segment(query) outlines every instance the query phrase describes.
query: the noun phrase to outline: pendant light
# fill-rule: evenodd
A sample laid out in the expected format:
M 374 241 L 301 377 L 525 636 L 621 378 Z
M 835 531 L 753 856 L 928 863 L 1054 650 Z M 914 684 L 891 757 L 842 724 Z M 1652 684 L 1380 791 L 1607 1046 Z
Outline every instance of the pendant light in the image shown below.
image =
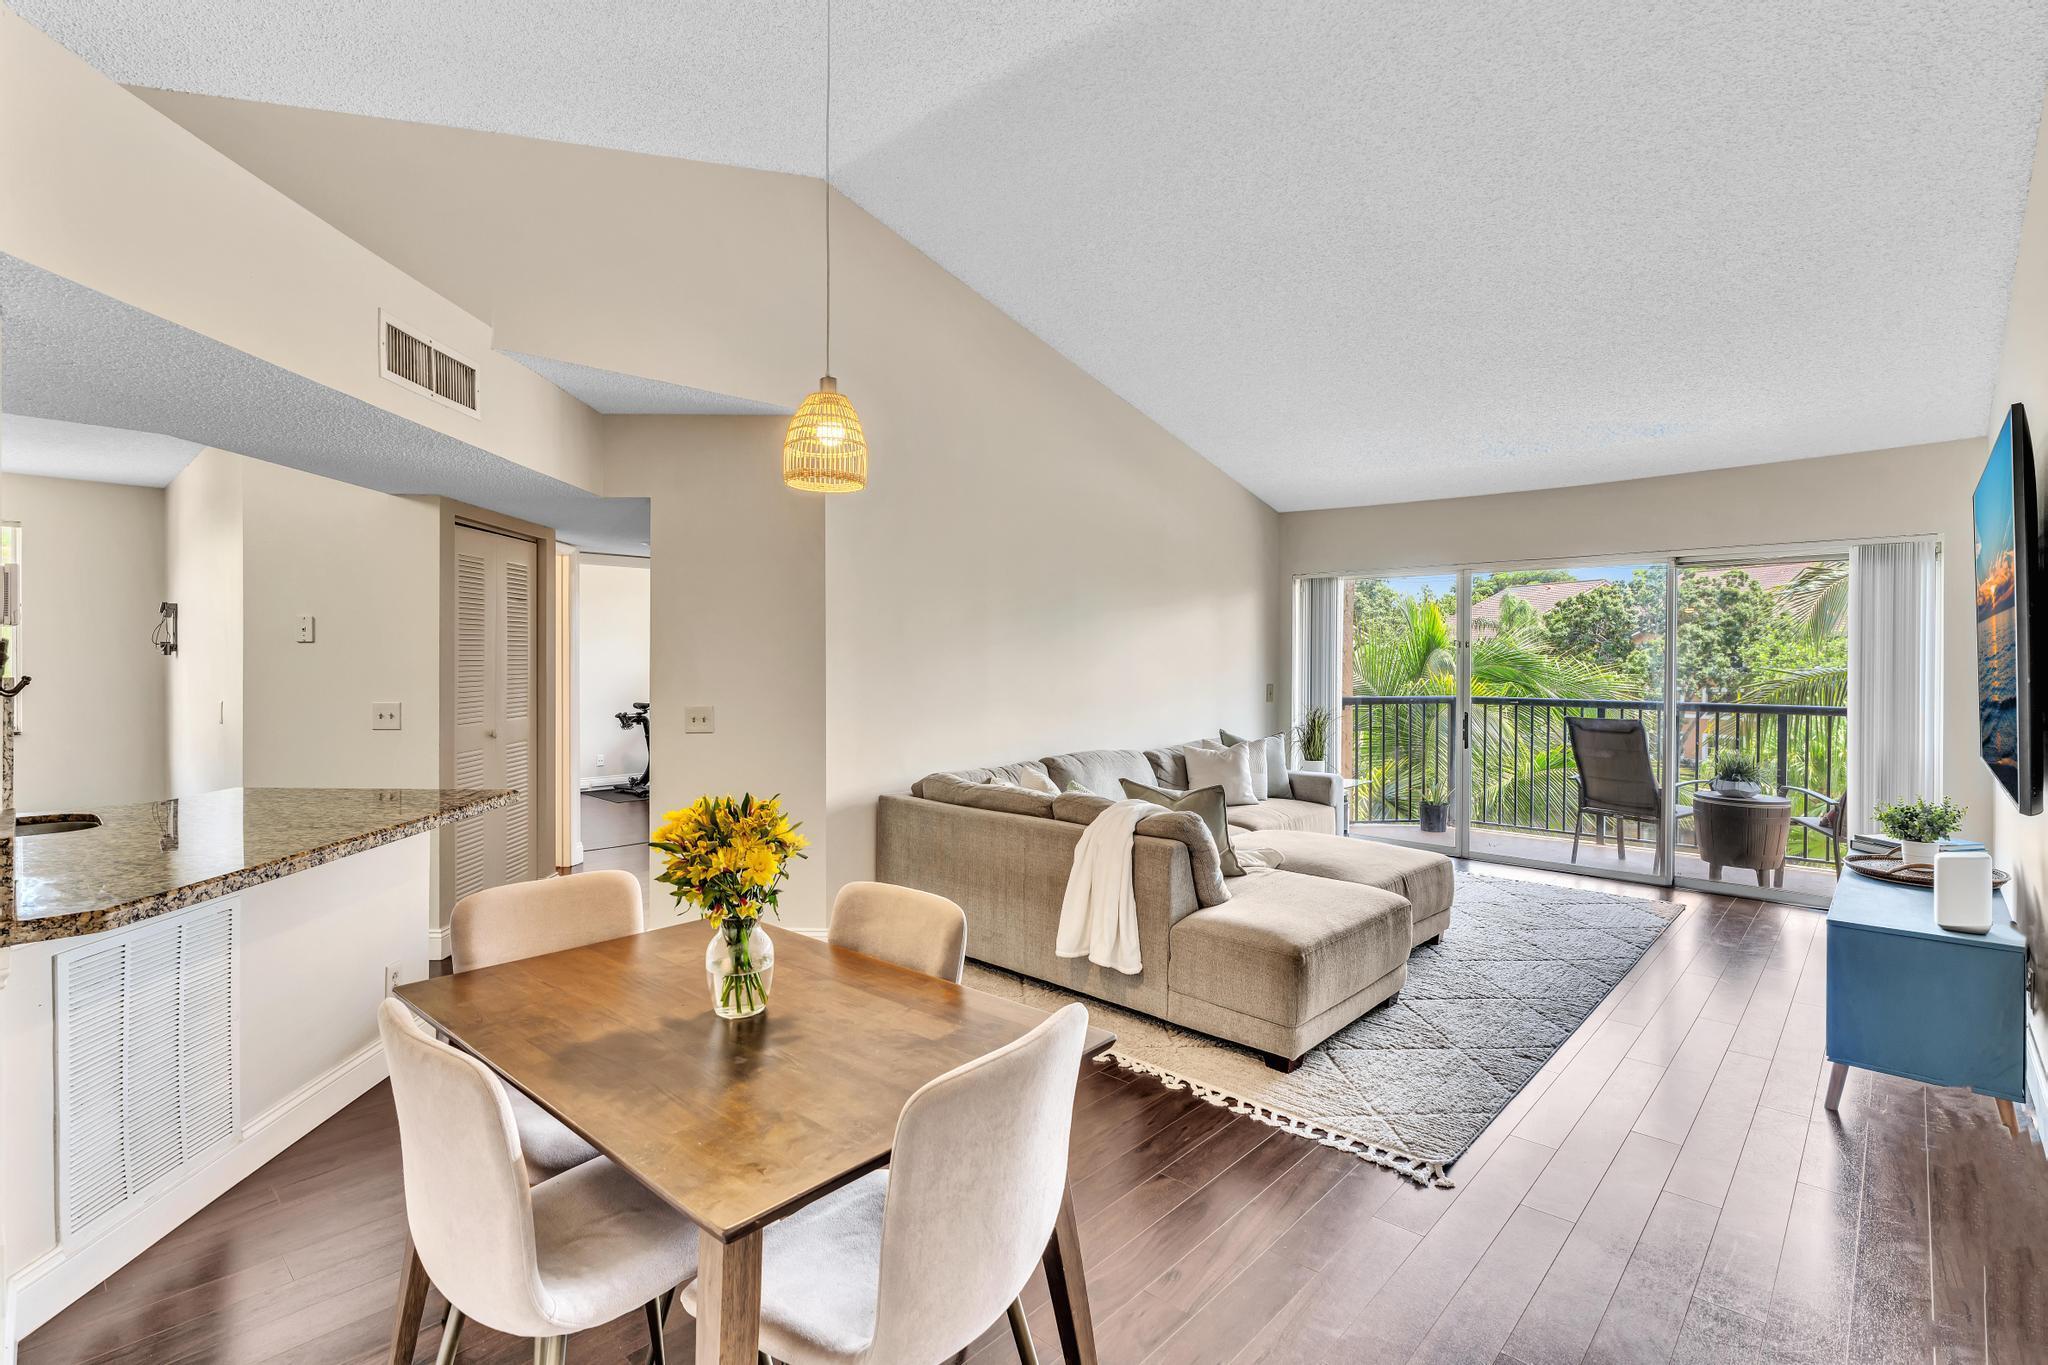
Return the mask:
M 816 390 L 805 399 L 790 420 L 783 449 L 782 478 L 787 487 L 808 491 L 840 493 L 860 491 L 867 483 L 867 444 L 858 413 L 851 402 L 839 392 L 836 379 L 830 374 L 831 314 L 831 169 L 830 146 L 831 118 L 831 0 L 825 0 L 825 170 L 823 182 L 825 205 L 825 371 Z

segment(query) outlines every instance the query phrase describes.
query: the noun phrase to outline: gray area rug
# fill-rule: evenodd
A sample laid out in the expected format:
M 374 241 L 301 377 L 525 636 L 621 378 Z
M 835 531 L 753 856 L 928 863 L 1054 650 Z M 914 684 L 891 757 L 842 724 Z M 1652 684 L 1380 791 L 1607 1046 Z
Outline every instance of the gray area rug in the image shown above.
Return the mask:
M 1292 1075 L 1277 1074 L 1247 1049 L 1087 999 L 1093 1022 L 1117 1032 L 1116 1060 L 1243 1113 L 1347 1150 L 1425 1183 L 1449 1184 L 1447 1170 L 1658 939 L 1679 906 L 1554 884 L 1459 872 L 1449 931 L 1442 942 L 1415 951 L 1401 996 L 1344 1028 L 1311 1051 Z M 970 963 L 968 985 L 1045 1007 L 1076 997 L 1039 982 Z

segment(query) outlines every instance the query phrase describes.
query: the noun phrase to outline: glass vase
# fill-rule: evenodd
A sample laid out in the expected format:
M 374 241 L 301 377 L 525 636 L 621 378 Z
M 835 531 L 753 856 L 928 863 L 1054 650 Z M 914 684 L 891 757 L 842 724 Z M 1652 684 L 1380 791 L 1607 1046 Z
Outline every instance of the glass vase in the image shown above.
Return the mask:
M 765 1011 L 772 982 L 774 950 L 769 936 L 755 921 L 727 915 L 706 947 L 706 972 L 715 1011 L 721 1017 L 731 1019 L 751 1017 Z

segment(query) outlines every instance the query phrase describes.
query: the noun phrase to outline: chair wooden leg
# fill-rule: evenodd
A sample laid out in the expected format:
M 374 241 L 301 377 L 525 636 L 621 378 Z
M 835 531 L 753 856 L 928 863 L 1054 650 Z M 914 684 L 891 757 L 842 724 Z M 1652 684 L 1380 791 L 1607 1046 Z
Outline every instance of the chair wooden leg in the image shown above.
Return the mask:
M 2019 1127 L 2013 1101 L 1998 1098 L 1996 1105 L 2000 1119 L 2011 1137 L 2015 1138 L 2019 1137 Z
M 1014 1299 L 1009 1307 L 1007 1316 L 1021 1365 L 1038 1365 L 1037 1358 L 1022 1300 Z
M 451 1303 L 449 1312 L 444 1323 L 443 1332 L 435 1358 L 435 1365 L 454 1365 L 462 1329 L 467 1317 Z
M 420 1322 L 430 1284 L 429 1279 L 415 1247 L 408 1235 L 405 1247 L 398 1304 L 395 1315 L 392 1345 L 389 1357 L 391 1365 L 412 1365 Z

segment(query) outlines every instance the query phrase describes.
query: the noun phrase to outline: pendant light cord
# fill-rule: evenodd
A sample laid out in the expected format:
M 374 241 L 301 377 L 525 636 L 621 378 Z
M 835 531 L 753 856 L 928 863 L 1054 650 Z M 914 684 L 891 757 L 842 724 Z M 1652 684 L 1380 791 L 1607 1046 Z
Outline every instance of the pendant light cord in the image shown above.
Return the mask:
M 831 345 L 832 263 L 831 238 L 831 97 L 832 75 L 832 0 L 825 0 L 825 133 L 824 137 L 825 281 L 825 373 L 831 374 L 830 349 Z

